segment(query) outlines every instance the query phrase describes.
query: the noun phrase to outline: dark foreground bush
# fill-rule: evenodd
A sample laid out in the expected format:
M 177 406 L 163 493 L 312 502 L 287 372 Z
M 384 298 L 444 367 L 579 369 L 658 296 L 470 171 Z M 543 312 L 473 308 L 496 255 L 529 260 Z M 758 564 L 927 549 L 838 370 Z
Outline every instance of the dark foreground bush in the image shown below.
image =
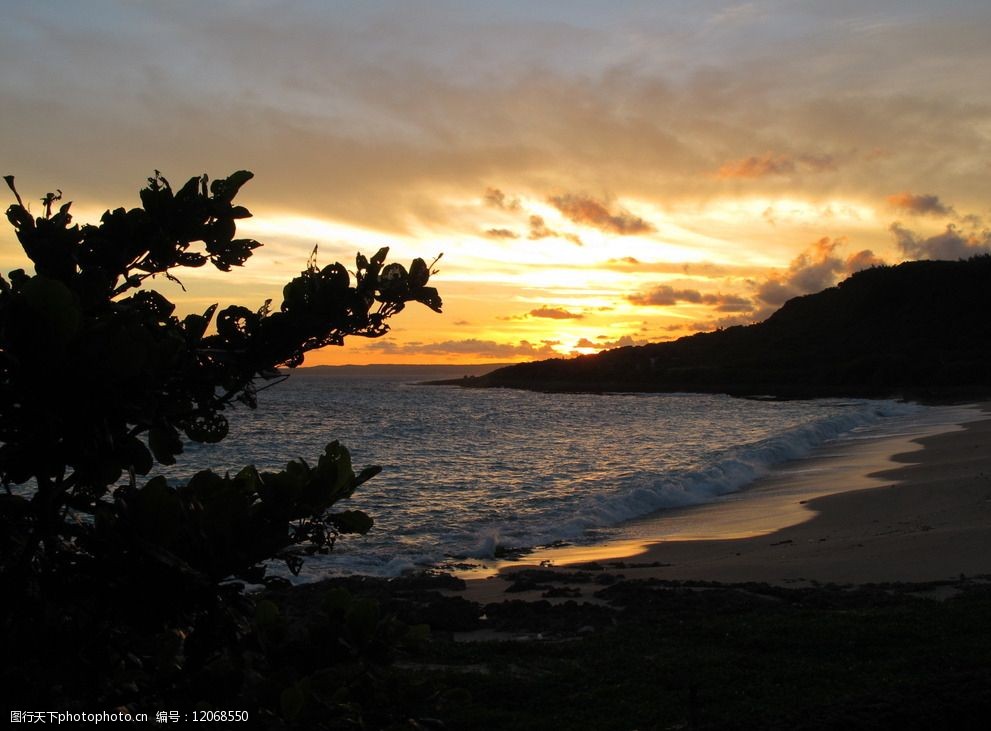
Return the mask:
M 149 286 L 157 276 L 178 284 L 181 270 L 211 265 L 224 273 L 244 264 L 260 243 L 236 236 L 236 221 L 251 215 L 233 200 L 252 174 L 242 170 L 218 181 L 196 176 L 176 191 L 157 171 L 140 194 L 141 208 L 108 210 L 97 225 L 75 226 L 60 192 L 42 198 L 43 214 L 34 218 L 7 176 L 16 201 L 6 212 L 35 274 L 19 269 L 0 277 L 0 592 L 0 635 L 6 659 L 0 684 L 14 707 L 104 707 L 162 693 L 165 700 L 215 703 L 255 695 L 271 710 L 293 719 L 295 678 L 285 678 L 281 692 L 255 693 L 259 668 L 240 650 L 254 643 L 265 658 L 273 646 L 277 612 L 244 599 L 233 579 L 265 580 L 265 561 L 281 559 L 295 572 L 306 555 L 330 549 L 341 534 L 368 532 L 373 520 L 362 512 L 335 508 L 379 468 L 353 471 L 348 450 L 334 441 L 312 465 L 295 459 L 282 472 L 260 472 L 250 465 L 233 475 L 202 471 L 178 488 L 151 474 L 157 465 L 174 465 L 186 441 L 214 443 L 226 437 L 233 407 L 255 408 L 259 391 L 285 377 L 280 369 L 298 367 L 309 350 L 343 343 L 347 336 L 380 337 L 390 330 L 387 320 L 415 301 L 440 312 L 442 299 L 428 283 L 433 267 L 416 258 L 409 267 L 386 262 L 386 247 L 370 258 L 357 254 L 353 275 L 340 263 L 318 268 L 315 249 L 304 271 L 284 287 L 281 306 L 211 308 L 179 319 L 169 298 Z M 333 648 L 346 664 L 369 653 L 375 637 L 397 642 L 401 633 L 382 624 L 371 609 L 348 605 L 328 613 Z M 347 693 L 336 701 L 341 708 L 351 702 Z

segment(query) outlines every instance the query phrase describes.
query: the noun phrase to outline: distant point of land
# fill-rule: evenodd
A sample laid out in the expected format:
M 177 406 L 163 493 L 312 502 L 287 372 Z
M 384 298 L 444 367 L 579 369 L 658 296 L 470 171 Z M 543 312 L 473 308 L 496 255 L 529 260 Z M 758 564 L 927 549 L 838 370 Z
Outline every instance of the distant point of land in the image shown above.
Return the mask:
M 959 400 L 987 397 L 991 392 L 991 256 L 985 255 L 962 261 L 916 261 L 867 269 L 822 292 L 794 298 L 763 322 L 684 337 L 674 341 L 621 348 L 571 359 L 554 359 L 506 366 L 480 376 L 444 383 L 475 387 L 508 387 L 547 391 L 578 391 L 705 392 L 780 398 L 854 397 Z

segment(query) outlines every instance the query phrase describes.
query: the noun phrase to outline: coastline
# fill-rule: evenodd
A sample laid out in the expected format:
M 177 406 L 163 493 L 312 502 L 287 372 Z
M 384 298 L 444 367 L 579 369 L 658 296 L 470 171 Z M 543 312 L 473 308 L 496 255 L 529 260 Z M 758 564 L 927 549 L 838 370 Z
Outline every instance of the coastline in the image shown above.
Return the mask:
M 500 575 L 537 567 L 570 568 L 590 563 L 632 579 L 697 580 L 728 583 L 763 582 L 782 585 L 930 582 L 991 573 L 991 404 L 946 408 L 948 420 L 918 427 L 911 433 L 837 441 L 807 458 L 783 465 L 744 491 L 716 503 L 659 514 L 633 524 L 627 538 L 598 545 L 538 550 L 518 561 L 499 564 Z M 495 602 L 505 587 L 505 581 L 462 574 L 467 581 L 466 599 Z M 512 598 L 533 598 L 524 593 Z

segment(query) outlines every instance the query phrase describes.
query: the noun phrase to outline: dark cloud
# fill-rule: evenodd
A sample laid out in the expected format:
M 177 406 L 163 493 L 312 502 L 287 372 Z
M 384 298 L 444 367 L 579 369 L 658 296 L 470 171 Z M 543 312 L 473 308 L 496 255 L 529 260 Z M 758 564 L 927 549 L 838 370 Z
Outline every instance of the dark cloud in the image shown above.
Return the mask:
M 713 306 L 717 311 L 726 312 L 741 312 L 753 310 L 753 304 L 751 300 L 743 296 L 731 294 L 704 294 L 697 290 L 691 289 L 677 289 L 669 285 L 659 285 L 645 293 L 630 295 L 627 299 L 634 304 L 645 306 L 670 306 L 683 302 Z
M 699 291 L 688 289 L 676 289 L 669 285 L 658 285 L 648 292 L 630 295 L 626 298 L 634 304 L 646 306 L 671 306 L 679 302 L 702 303 L 703 296 Z
M 532 317 L 563 320 L 564 319 L 581 319 L 585 316 L 577 312 L 576 314 L 561 308 L 542 307 L 530 311 L 528 314 Z
M 484 233 L 487 237 L 501 239 L 518 239 L 520 235 L 511 230 L 503 228 L 493 228 L 488 230 Z
M 906 256 L 915 259 L 957 260 L 991 252 L 991 232 L 987 231 L 964 233 L 952 224 L 948 224 L 944 232 L 930 237 L 923 237 L 903 227 L 897 222 L 891 225 L 889 229 L 893 235 L 897 246 Z
M 945 216 L 954 214 L 953 207 L 943 203 L 937 195 L 929 194 L 916 195 L 907 192 L 888 196 L 887 200 L 890 205 L 898 209 L 906 211 L 914 215 L 928 215 Z
M 504 192 L 496 188 L 489 187 L 486 191 L 482 199 L 486 205 L 504 210 L 515 211 L 521 210 L 521 204 L 518 198 L 508 198 Z
M 716 311 L 725 312 L 747 312 L 753 310 L 753 302 L 748 298 L 737 295 L 720 293 L 715 295 L 703 295 L 702 303 L 715 306 Z
M 528 238 L 531 240 L 537 240 L 545 238 L 561 238 L 572 242 L 579 246 L 583 245 L 580 239 L 576 234 L 557 232 L 547 227 L 543 217 L 536 215 L 531 215 L 529 219 L 530 230 Z
M 588 196 L 568 194 L 549 198 L 549 202 L 573 222 L 593 227 L 603 231 L 624 235 L 632 235 L 652 232 L 656 230 L 654 226 L 640 218 L 626 211 L 622 210 L 614 214 L 602 203 Z

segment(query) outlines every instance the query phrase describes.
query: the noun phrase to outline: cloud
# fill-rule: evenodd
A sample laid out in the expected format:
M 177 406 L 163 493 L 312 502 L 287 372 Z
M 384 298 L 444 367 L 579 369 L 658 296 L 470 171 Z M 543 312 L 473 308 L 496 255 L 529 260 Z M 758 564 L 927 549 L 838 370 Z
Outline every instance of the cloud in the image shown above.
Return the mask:
M 859 252 L 849 255 L 844 262 L 845 271 L 851 274 L 861 270 L 877 266 L 881 266 L 885 265 L 884 260 L 874 254 L 872 250 L 866 249 Z
M 908 192 L 903 192 L 898 194 L 887 196 L 887 201 L 892 207 L 902 210 L 914 215 L 926 215 L 945 216 L 954 214 L 954 208 L 943 203 L 937 195 L 929 194 L 916 195 Z
M 753 302 L 748 298 L 738 295 L 720 293 L 715 295 L 703 295 L 703 304 L 714 305 L 716 310 L 722 312 L 750 312 L 753 308 Z
M 575 344 L 575 348 L 595 349 L 600 351 L 623 347 L 642 345 L 651 342 L 647 340 L 638 340 L 629 335 L 625 335 L 615 339 L 611 339 L 610 336 L 601 335 L 596 337 L 596 342 L 583 337 Z
M 493 228 L 488 230 L 484 233 L 487 237 L 501 239 L 518 239 L 520 235 L 511 230 L 503 228 Z
M 831 155 L 804 155 L 796 157 L 784 154 L 766 153 L 760 156 L 752 156 L 724 163 L 716 173 L 716 177 L 722 179 L 757 179 L 769 177 L 790 175 L 800 172 L 808 172 L 817 173 L 835 170 L 836 166 Z
M 842 259 L 835 251 L 847 242 L 842 238 L 835 239 L 823 236 L 792 260 L 786 272 L 772 274 L 757 285 L 756 298 L 767 305 L 778 306 L 796 296 L 817 292 L 834 285 L 841 275 L 847 275 L 864 268 L 885 263 L 870 250 L 863 250 Z M 757 314 L 767 316 L 762 312 Z
M 963 206 L 978 200 L 990 150 L 984 127 L 989 93 L 980 73 L 947 74 L 945 68 L 987 68 L 987 8 L 958 13 L 892 8 L 892 22 L 863 32 L 844 22 L 819 22 L 827 12 L 810 3 L 750 38 L 675 32 L 635 4 L 610 10 L 615 22 L 570 23 L 566 2 L 541 11 L 539 22 L 499 3 L 484 17 L 469 3 L 395 7 L 363 2 L 344 15 L 315 4 L 251 3 L 252 12 L 231 14 L 221 4 L 129 3 L 126 14 L 107 2 L 71 12 L 51 13 L 43 3 L 21 3 L 0 28 L 5 172 L 35 177 L 38 190 L 57 187 L 105 206 L 129 201 L 155 164 L 177 179 L 205 171 L 217 176 L 244 166 L 258 175 L 242 199 L 260 215 L 265 205 L 396 233 L 422 229 L 419 223 L 450 223 L 445 196 L 484 191 L 487 180 L 522 189 L 601 190 L 669 204 L 721 193 L 722 182 L 704 174 L 725 162 L 725 172 L 794 185 L 794 195 L 828 195 L 838 189 L 832 176 L 792 175 L 831 167 L 828 155 L 782 155 L 782 139 L 794 150 L 845 150 L 843 195 L 882 197 L 893 190 L 929 186 Z M 492 202 L 511 207 L 515 200 L 494 186 Z M 73 154 L 37 155 L 38 141 Z M 815 23 L 816 33 L 794 33 L 791 21 Z M 187 122 L 164 129 L 161 121 L 178 117 Z M 869 154 L 880 147 L 893 152 L 883 160 Z
M 576 234 L 557 232 L 547 227 L 544 218 L 538 215 L 531 215 L 529 219 L 530 229 L 528 238 L 531 240 L 537 240 L 545 238 L 561 238 L 581 246 L 582 242 Z
M 624 335 L 617 339 L 600 343 L 594 347 L 606 349 L 611 349 L 621 347 L 644 345 L 648 343 L 648 340 L 638 340 L 629 335 Z
M 945 231 L 940 234 L 925 238 L 903 227 L 897 222 L 888 227 L 895 239 L 896 244 L 903 254 L 914 259 L 957 260 L 991 252 L 991 231 L 974 232 L 964 233 L 952 224 L 947 225 Z
M 753 304 L 751 300 L 743 296 L 731 294 L 704 294 L 697 290 L 691 289 L 676 289 L 669 285 L 659 285 L 645 293 L 640 293 L 628 296 L 627 300 L 634 304 L 644 306 L 670 306 L 683 302 L 713 306 L 717 311 L 728 312 L 736 312 L 749 311 L 753 309 Z
M 757 287 L 756 298 L 770 305 L 779 305 L 796 296 L 819 291 L 833 285 L 838 274 L 843 271 L 843 261 L 833 254 L 841 242 L 824 236 L 793 259 L 785 273 L 773 275 Z
M 704 261 L 686 262 L 667 262 L 661 261 L 645 262 L 631 256 L 607 259 L 604 263 L 596 264 L 596 267 L 616 271 L 648 273 L 680 274 L 708 278 L 731 276 L 743 277 L 758 275 L 762 270 L 749 265 L 719 264 Z
M 573 313 L 564 309 L 547 307 L 542 307 L 530 311 L 528 314 L 532 317 L 563 320 L 564 319 L 582 319 L 584 315 L 577 313 Z
M 504 210 L 513 211 L 517 211 L 521 210 L 521 204 L 518 198 L 508 198 L 504 192 L 496 188 L 489 187 L 486 191 L 483 197 L 484 203 L 489 206 Z
M 648 292 L 630 295 L 626 298 L 634 304 L 645 306 L 670 306 L 675 305 L 679 302 L 702 303 L 702 295 L 698 290 L 684 289 L 676 289 L 668 285 L 658 285 Z
M 462 340 L 451 340 L 431 343 L 417 342 L 400 343 L 389 340 L 378 340 L 365 346 L 365 350 L 373 350 L 383 354 L 396 355 L 407 355 L 420 354 L 452 356 L 471 356 L 491 358 L 537 357 L 542 358 L 555 357 L 561 355 L 552 347 L 560 342 L 547 340 L 537 344 L 522 340 L 515 344 L 471 338 Z
M 549 202 L 573 222 L 593 227 L 603 231 L 624 235 L 632 235 L 656 231 L 653 225 L 622 209 L 614 214 L 602 203 L 588 196 L 566 194 L 549 198 Z
M 774 308 L 766 308 L 759 311 L 747 314 L 734 315 L 717 318 L 705 321 L 698 321 L 693 323 L 674 326 L 668 329 L 676 330 L 683 329 L 698 332 L 705 332 L 739 326 L 747 326 L 764 319 L 774 312 Z

